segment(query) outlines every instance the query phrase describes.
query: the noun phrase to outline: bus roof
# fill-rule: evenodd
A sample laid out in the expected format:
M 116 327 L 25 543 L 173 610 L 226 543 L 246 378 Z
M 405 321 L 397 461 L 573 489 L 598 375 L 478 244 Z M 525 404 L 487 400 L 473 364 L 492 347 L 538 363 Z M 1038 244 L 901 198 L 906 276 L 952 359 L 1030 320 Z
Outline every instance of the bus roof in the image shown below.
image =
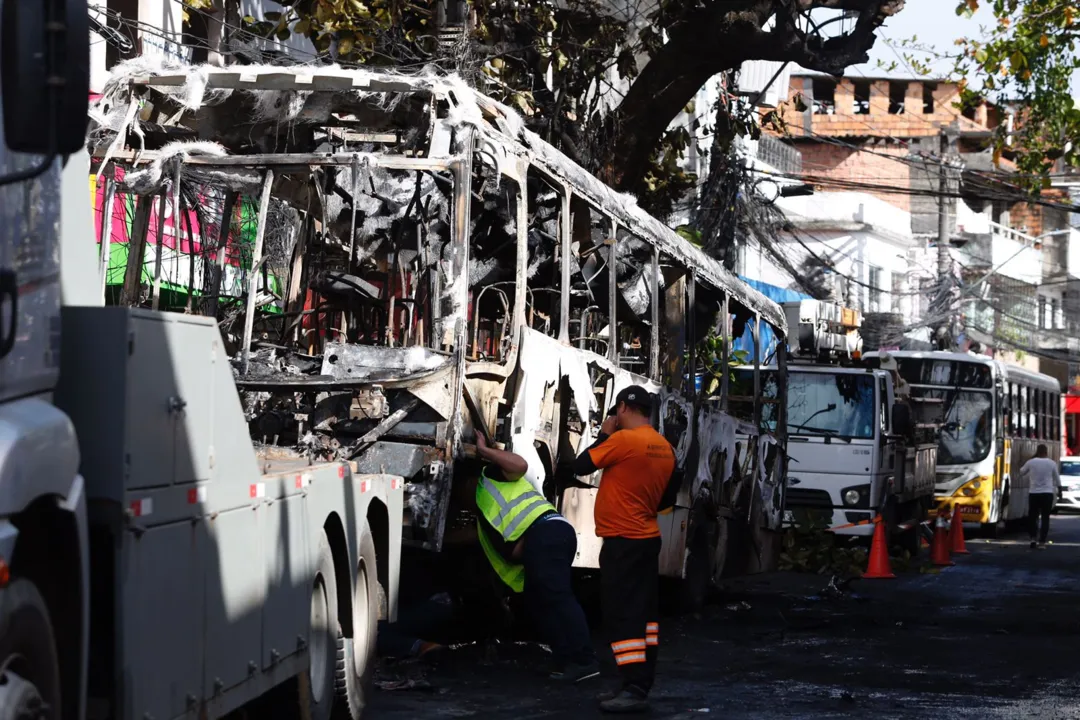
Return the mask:
M 886 351 L 891 356 L 897 358 L 908 358 L 965 362 L 990 366 L 994 371 L 996 375 L 1007 381 L 1020 382 L 1046 391 L 1061 392 L 1061 385 L 1059 381 L 1051 376 L 1006 363 L 991 357 L 968 352 L 926 351 Z M 883 351 L 875 351 L 864 354 L 866 358 L 879 357 Z
M 696 272 L 697 277 L 718 290 L 724 290 L 786 337 L 788 331 L 785 314 L 779 305 L 738 278 L 711 257 L 640 208 L 635 197 L 615 191 L 530 130 L 514 110 L 472 88 L 456 75 L 442 76 L 428 71 L 412 75 L 363 68 L 257 65 L 221 68 L 209 65 L 191 66 L 171 60 L 140 58 L 115 66 L 105 93 L 122 112 L 129 103 L 114 103 L 117 94 L 135 95 L 135 88 L 154 88 L 169 95 L 182 97 L 189 110 L 201 106 L 208 90 L 220 91 L 327 92 L 347 97 L 349 93 L 390 94 L 428 93 L 446 100 L 453 109 L 444 122 L 477 130 L 485 139 L 502 145 L 511 160 L 499 163 L 501 170 L 513 167 L 513 157 L 525 157 L 545 172 L 573 188 L 579 195 L 612 216 L 621 225 L 664 252 Z M 448 157 L 449 145 L 441 152 L 432 149 L 432 157 Z M 192 161 L 213 166 L 214 158 L 202 157 Z M 142 160 L 154 160 L 153 151 L 141 153 Z M 381 153 L 350 153 L 358 158 Z M 299 154 L 291 153 L 299 162 Z

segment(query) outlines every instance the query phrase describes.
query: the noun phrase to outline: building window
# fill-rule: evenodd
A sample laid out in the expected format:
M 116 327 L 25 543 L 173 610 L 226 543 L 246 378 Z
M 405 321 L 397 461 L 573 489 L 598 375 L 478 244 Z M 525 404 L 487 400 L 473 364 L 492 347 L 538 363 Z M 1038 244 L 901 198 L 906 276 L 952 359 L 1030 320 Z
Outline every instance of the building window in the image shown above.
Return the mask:
M 903 276 L 898 273 L 893 273 L 891 277 L 891 311 L 896 314 L 902 314 L 902 309 L 901 303 L 904 292 L 903 289 Z
M 935 111 L 934 92 L 937 88 L 937 83 L 923 83 L 923 110 L 925 114 L 933 114 Z
M 881 312 L 882 289 L 882 272 L 881 268 L 870 266 L 868 275 L 869 293 L 869 312 Z
M 812 82 L 813 104 L 813 114 L 834 114 L 835 110 L 835 96 L 836 82 L 825 78 L 814 78 Z
M 891 81 L 889 84 L 889 114 L 903 114 L 905 111 L 905 104 L 908 82 Z
M 1042 328 L 1046 328 L 1050 327 L 1050 323 L 1048 322 L 1047 311 L 1047 298 L 1044 296 L 1038 296 L 1038 326 Z
M 854 99 L 853 114 L 870 114 L 870 103 L 871 85 L 870 81 L 854 81 Z
M 1058 298 L 1051 298 L 1050 303 L 1050 328 L 1055 329 L 1061 329 L 1061 322 L 1059 316 Z

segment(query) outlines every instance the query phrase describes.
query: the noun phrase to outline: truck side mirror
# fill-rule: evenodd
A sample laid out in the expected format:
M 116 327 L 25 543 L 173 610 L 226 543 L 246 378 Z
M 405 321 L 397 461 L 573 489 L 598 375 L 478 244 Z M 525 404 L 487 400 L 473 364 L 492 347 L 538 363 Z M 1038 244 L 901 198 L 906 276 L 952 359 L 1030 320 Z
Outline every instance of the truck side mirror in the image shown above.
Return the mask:
M 914 424 L 910 407 L 903 404 L 895 404 L 892 408 L 892 430 L 894 434 L 906 437 L 912 435 L 914 428 Z
M 3 124 L 6 146 L 13 151 L 45 155 L 46 167 L 56 155 L 70 155 L 85 146 L 88 123 L 89 86 L 89 27 L 88 8 L 85 0 L 3 0 L 0 15 L 0 76 L 2 83 Z

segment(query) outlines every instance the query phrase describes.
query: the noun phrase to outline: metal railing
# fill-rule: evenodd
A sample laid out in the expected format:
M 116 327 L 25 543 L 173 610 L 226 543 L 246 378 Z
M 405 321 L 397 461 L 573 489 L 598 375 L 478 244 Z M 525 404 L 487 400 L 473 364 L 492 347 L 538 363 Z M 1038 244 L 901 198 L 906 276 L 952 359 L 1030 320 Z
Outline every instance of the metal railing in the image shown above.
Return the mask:
M 1023 245 L 1029 246 L 1036 242 L 1037 238 L 1022 231 L 1014 229 L 996 222 L 990 221 L 989 224 L 991 234 L 1003 236 L 1008 239 Z

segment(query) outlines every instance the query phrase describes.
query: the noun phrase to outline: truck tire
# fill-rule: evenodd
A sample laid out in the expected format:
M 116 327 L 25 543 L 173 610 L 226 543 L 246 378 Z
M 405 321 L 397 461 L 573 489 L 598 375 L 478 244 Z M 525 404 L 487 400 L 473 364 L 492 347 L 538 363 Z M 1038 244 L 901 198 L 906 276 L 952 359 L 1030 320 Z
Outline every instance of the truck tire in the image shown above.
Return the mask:
M 365 526 L 359 541 L 359 558 L 353 596 L 352 609 L 353 639 L 345 638 L 339 628 L 335 682 L 335 689 L 351 720 L 361 720 L 370 693 L 372 677 L 376 659 L 376 645 L 379 619 L 385 615 L 386 595 L 377 579 L 377 561 L 374 541 L 369 528 Z
M 921 548 L 920 526 L 916 523 L 910 530 L 900 530 L 899 525 L 903 522 L 914 520 L 920 520 L 918 512 L 918 500 L 910 503 L 898 505 L 892 502 L 886 507 L 887 530 L 892 540 L 891 544 L 903 552 L 906 552 L 911 559 L 917 558 Z
M 0 720 L 59 720 L 61 716 L 61 688 L 59 664 L 52 624 L 45 602 L 35 585 L 29 579 L 19 578 L 0 590 Z
M 301 718 L 313 720 L 328 720 L 332 717 L 336 701 L 335 684 L 339 630 L 335 570 L 332 552 L 325 534 L 321 534 L 316 570 L 311 589 L 311 617 L 308 640 L 309 662 L 307 681 L 307 692 L 300 692 Z

